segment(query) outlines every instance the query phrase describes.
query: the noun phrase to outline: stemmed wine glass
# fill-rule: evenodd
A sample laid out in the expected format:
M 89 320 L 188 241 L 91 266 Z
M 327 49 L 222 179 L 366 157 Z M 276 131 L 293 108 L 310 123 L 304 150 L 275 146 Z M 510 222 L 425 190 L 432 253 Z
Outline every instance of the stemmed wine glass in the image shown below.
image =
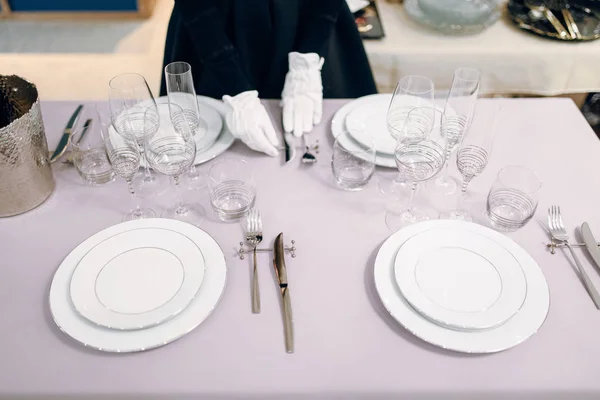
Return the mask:
M 457 189 L 457 182 L 449 175 L 449 160 L 453 152 L 460 143 L 463 137 L 469 128 L 472 120 L 476 101 L 478 96 L 480 84 L 480 74 L 478 70 L 471 68 L 459 68 L 454 73 L 451 89 L 444 110 L 444 119 L 442 125 L 442 132 L 446 141 L 445 154 L 446 158 L 445 167 L 445 172 L 427 186 L 433 193 L 441 195 L 449 195 L 455 193 Z
M 188 171 L 196 156 L 196 144 L 187 118 L 182 108 L 175 104 L 168 104 L 160 104 L 156 107 L 150 107 L 146 110 L 144 119 L 146 128 L 149 133 L 146 136 L 146 158 L 153 169 L 165 175 L 173 178 L 177 197 L 177 204 L 168 208 L 162 213 L 161 217 L 175 219 L 198 226 L 203 220 L 205 213 L 204 209 L 196 204 L 186 204 L 183 200 L 180 187 L 180 175 Z M 172 116 L 171 123 L 168 127 L 163 124 L 159 130 L 154 129 L 154 125 L 159 123 L 159 115 L 167 112 Z
M 387 226 L 394 231 L 413 223 L 429 219 L 427 213 L 413 206 L 414 198 L 419 182 L 427 181 L 438 173 L 444 165 L 444 139 L 439 135 L 431 134 L 432 127 L 436 125 L 434 120 L 440 113 L 432 108 L 434 119 L 423 113 L 423 108 L 415 108 L 408 116 L 405 130 L 412 131 L 410 138 L 399 140 L 395 152 L 395 159 L 398 169 L 410 183 L 411 192 L 407 206 L 398 211 L 389 210 L 386 215 Z
M 177 104 L 182 109 L 187 121 L 190 125 L 191 132 L 197 144 L 197 150 L 201 150 L 209 143 L 205 143 L 201 140 L 205 135 L 207 131 L 207 123 L 201 118 L 192 75 L 191 65 L 185 62 L 175 62 L 168 64 L 165 68 L 165 79 L 169 103 Z M 192 162 L 190 169 L 186 174 L 188 181 L 188 185 L 190 189 L 198 189 L 206 186 L 208 181 L 206 175 L 199 171 Z
M 400 79 L 395 89 L 387 114 L 387 121 L 388 133 L 397 140 L 404 140 L 406 119 L 411 110 L 416 107 L 432 107 L 432 113 L 434 109 L 434 85 L 432 81 L 426 77 L 415 75 L 410 75 Z M 379 181 L 379 191 L 385 195 L 397 196 L 407 194 L 410 188 L 401 170 L 395 178 L 381 178 Z
M 497 124 L 500 107 L 497 101 L 490 111 L 479 108 L 478 112 L 475 114 L 472 125 L 459 147 L 457 155 L 457 167 L 462 176 L 462 181 L 461 192 L 455 209 L 450 210 L 440 213 L 440 218 L 472 221 L 472 217 L 468 211 L 463 208 L 464 199 L 467 191 L 467 188 L 472 179 L 482 173 L 488 163 L 492 150 L 496 133 Z
M 139 169 L 140 165 L 141 156 L 138 145 L 134 139 L 130 137 L 119 137 L 110 134 L 110 125 L 99 108 L 97 106 L 97 112 L 100 120 L 101 134 L 108 158 L 115 173 L 126 181 L 135 207 L 122 217 L 122 221 L 126 221 L 156 217 L 156 215 L 153 209 L 140 207 L 138 200 L 135 195 L 135 190 L 133 184 L 133 178 Z
M 145 158 L 145 151 L 143 150 L 145 134 L 144 117 L 145 112 L 148 107 L 156 107 L 156 103 L 144 76 L 134 73 L 125 73 L 113 77 L 109 83 L 110 90 L 109 103 L 112 125 L 116 131 L 125 138 L 133 138 L 140 148 L 140 154 Z M 148 163 L 142 160 L 144 174 L 134 179 L 134 186 L 139 197 L 146 197 L 163 193 L 168 187 L 165 179 L 151 171 Z M 158 129 L 158 123 L 154 129 Z

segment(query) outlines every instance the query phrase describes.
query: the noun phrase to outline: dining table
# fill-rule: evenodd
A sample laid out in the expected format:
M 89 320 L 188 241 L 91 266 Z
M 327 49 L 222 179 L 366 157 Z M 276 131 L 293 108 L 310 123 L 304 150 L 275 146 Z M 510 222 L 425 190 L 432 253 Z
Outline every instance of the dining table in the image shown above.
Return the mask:
M 546 215 L 549 205 L 560 205 L 568 232 L 579 241 L 578 228 L 584 221 L 600 236 L 600 142 L 571 99 L 553 98 L 549 99 L 483 99 L 478 107 L 492 107 L 494 102 L 502 102 L 494 148 L 487 168 L 470 185 L 467 201 L 477 223 L 486 225 L 486 196 L 501 166 L 524 165 L 536 171 L 543 183 L 536 215 L 525 227 L 508 235 L 535 259 L 547 280 L 551 298 L 549 314 L 538 332 L 512 349 L 492 354 L 464 354 L 438 348 L 415 337 L 392 318 L 383 305 L 374 286 L 373 269 L 379 247 L 391 233 L 384 220 L 387 207 L 405 200 L 385 197 L 378 190 L 378 179 L 398 172 L 380 167 L 364 190 L 350 193 L 337 187 L 330 168 L 334 140 L 329 127 L 336 111 L 350 100 L 324 100 L 323 119 L 307 137 L 308 143 L 320 145 L 316 165 L 301 164 L 301 151 L 291 162 L 252 151 L 239 141 L 217 159 L 242 156 L 252 168 L 257 190 L 256 205 L 263 217 L 263 248 L 271 248 L 278 233 L 283 232 L 286 245 L 295 240 L 296 257 L 286 256 L 294 322 L 295 353 L 285 352 L 281 305 L 270 253 L 258 253 L 258 268 L 263 312 L 251 313 L 252 257 L 238 258 L 239 243 L 245 239 L 241 223 L 223 223 L 213 215 L 207 188 L 186 191 L 185 198 L 202 204 L 208 213 L 200 227 L 216 240 L 226 256 L 227 276 L 225 291 L 213 312 L 200 326 L 177 341 L 153 350 L 126 354 L 106 353 L 85 347 L 62 332 L 53 321 L 48 302 L 49 289 L 57 267 L 73 248 L 96 232 L 119 223 L 132 204 L 123 180 L 91 187 L 80 178 L 73 166 L 59 162 L 53 164 L 56 189 L 42 205 L 22 215 L 0 219 L 0 399 L 414 399 L 600 399 L 600 315 L 580 280 L 572 260 L 560 248 L 553 255 L 546 246 L 550 239 L 546 229 Z M 67 120 L 80 101 L 41 102 L 48 148 L 56 147 Z M 435 200 L 423 184 L 414 202 L 428 207 L 432 220 L 450 199 Z M 173 201 L 173 189 L 158 197 L 141 199 L 142 204 L 159 212 Z M 600 288 L 600 272 L 584 249 L 575 249 L 596 286 Z M 267 99 L 264 103 L 277 130 L 281 131 L 279 101 Z M 205 174 L 212 161 L 198 167 Z

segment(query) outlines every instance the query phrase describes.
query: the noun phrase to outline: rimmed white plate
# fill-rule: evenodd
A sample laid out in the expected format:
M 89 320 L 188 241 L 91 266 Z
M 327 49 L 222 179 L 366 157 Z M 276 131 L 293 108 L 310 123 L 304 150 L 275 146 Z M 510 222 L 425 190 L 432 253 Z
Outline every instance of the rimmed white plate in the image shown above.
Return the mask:
M 439 324 L 459 329 L 486 329 L 495 327 L 507 321 L 521 308 L 527 293 L 527 286 L 524 274 L 519 263 L 506 249 L 495 241 L 484 236 L 467 230 L 447 229 L 431 229 L 416 235 L 406 241 L 398 251 L 395 261 L 395 278 L 401 293 L 410 304 L 424 316 Z
M 486 227 L 467 222 L 446 220 L 434 220 L 411 225 L 390 236 L 381 247 L 376 258 L 374 269 L 375 286 L 385 308 L 399 323 L 416 336 L 427 342 L 445 349 L 469 353 L 490 353 L 502 351 L 518 345 L 537 332 L 546 319 L 550 303 L 550 295 L 544 275 L 535 261 L 523 248 L 507 237 Z M 483 235 L 495 241 L 511 253 L 520 264 L 527 282 L 527 296 L 519 312 L 503 324 L 495 328 L 485 330 L 463 331 L 446 328 L 425 318 L 408 303 L 401 293 L 396 283 L 394 268 L 396 255 L 399 249 L 408 239 L 421 232 L 437 228 L 446 228 L 460 230 L 466 230 Z
M 177 315 L 187 307 L 199 291 L 204 275 L 204 258 L 198 246 L 186 236 L 172 230 L 153 228 L 142 228 L 119 233 L 97 244 L 79 262 L 71 278 L 70 287 L 71 299 L 76 310 L 89 321 L 108 328 L 127 330 L 141 329 L 159 324 Z
M 162 346 L 182 337 L 200 325 L 213 311 L 222 295 L 226 280 L 226 265 L 223 252 L 215 240 L 199 228 L 179 221 L 166 219 L 145 219 L 122 223 L 106 229 L 94 235 L 76 247 L 65 259 L 57 269 L 50 288 L 49 303 L 54 321 L 62 331 L 84 345 L 98 350 L 110 352 L 131 352 L 142 351 Z M 147 329 L 122 331 L 104 328 L 92 323 L 77 313 L 70 301 L 69 288 L 71 277 L 79 261 L 97 244 L 119 233 L 145 228 L 168 229 L 186 236 L 200 248 L 204 256 L 205 266 L 204 279 L 199 291 L 188 307 L 175 317 L 159 325 Z

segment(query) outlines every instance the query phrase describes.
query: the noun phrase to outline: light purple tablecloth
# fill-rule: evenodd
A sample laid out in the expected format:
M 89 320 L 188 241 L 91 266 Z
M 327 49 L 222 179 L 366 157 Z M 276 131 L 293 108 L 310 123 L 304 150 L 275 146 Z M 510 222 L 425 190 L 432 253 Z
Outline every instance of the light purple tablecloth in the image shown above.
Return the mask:
M 330 119 L 344 101 L 326 101 L 323 122 L 308 139 L 321 144 L 318 165 L 304 168 L 298 159 L 283 167 L 281 158 L 271 158 L 250 151 L 239 142 L 226 154 L 246 157 L 255 170 L 258 190 L 257 204 L 264 216 L 265 246 L 270 246 L 277 233 L 283 231 L 287 240 L 296 239 L 299 257 L 287 260 L 295 324 L 296 354 L 285 354 L 280 306 L 268 255 L 260 255 L 261 315 L 250 314 L 250 260 L 239 261 L 234 254 L 243 235 L 239 225 L 216 222 L 212 217 L 202 225 L 227 253 L 228 281 L 222 300 L 213 314 L 197 329 L 169 346 L 138 354 L 106 354 L 84 348 L 59 331 L 50 317 L 47 298 L 50 283 L 58 263 L 78 244 L 97 231 L 118 223 L 131 204 L 122 182 L 96 188 L 83 185 L 74 169 L 56 163 L 57 190 L 44 205 L 26 214 L 0 221 L 0 398 L 111 398 L 229 399 L 270 398 L 401 399 L 449 398 L 464 399 L 600 398 L 600 316 L 562 251 L 553 256 L 543 247 L 548 238 L 536 220 L 511 236 L 539 262 L 551 290 L 551 312 L 538 334 L 513 349 L 493 355 L 475 356 L 444 351 L 414 338 L 386 313 L 373 287 L 373 263 L 379 246 L 390 233 L 384 222 L 386 199 L 377 191 L 377 175 L 364 191 L 352 194 L 333 187 L 329 163 L 331 154 Z M 501 165 L 522 164 L 537 170 L 545 183 L 536 219 L 543 221 L 548 204 L 560 204 L 570 232 L 586 219 L 600 238 L 600 143 L 571 100 L 563 99 L 506 100 L 499 123 L 499 133 L 489 166 L 472 184 L 475 211 L 482 212 L 486 193 Z M 50 148 L 54 148 L 76 103 L 43 103 L 46 132 Z M 599 288 L 600 279 L 583 250 L 579 252 Z M 158 210 L 171 200 L 170 194 L 146 203 Z M 280 126 L 277 103 L 267 103 L 276 126 Z M 190 193 L 208 208 L 207 193 Z M 422 190 L 417 200 L 423 204 L 427 191 Z

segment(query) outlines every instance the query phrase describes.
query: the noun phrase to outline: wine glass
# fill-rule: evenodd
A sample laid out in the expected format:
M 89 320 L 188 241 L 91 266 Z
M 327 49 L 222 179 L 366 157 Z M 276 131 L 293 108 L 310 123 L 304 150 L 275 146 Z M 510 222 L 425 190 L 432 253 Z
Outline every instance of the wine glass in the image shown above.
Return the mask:
M 148 163 L 143 161 L 145 154 L 143 147 L 145 142 L 145 136 L 144 115 L 147 108 L 152 107 L 156 108 L 156 103 L 144 76 L 134 73 L 125 73 L 113 77 L 109 83 L 110 90 L 109 99 L 112 126 L 123 138 L 132 138 L 138 144 L 144 167 L 144 174 L 133 179 L 138 197 L 145 197 L 162 194 L 169 187 L 163 177 L 152 172 Z M 158 129 L 158 123 L 155 128 Z
M 168 64 L 165 68 L 165 79 L 169 103 L 177 104 L 182 109 L 190 126 L 191 131 L 197 144 L 197 150 L 199 151 L 211 144 L 201 141 L 207 131 L 207 124 L 200 116 L 200 112 L 193 81 L 191 65 L 185 62 L 175 62 Z M 193 162 L 189 170 L 186 175 L 189 188 L 194 189 L 198 189 L 207 185 L 207 177 L 197 169 Z
M 386 222 L 388 227 L 395 231 L 413 223 L 429 219 L 427 213 L 413 205 L 414 197 L 418 187 L 418 183 L 429 180 L 438 173 L 443 167 L 445 158 L 444 147 L 444 140 L 439 134 L 435 135 L 431 134 L 422 140 L 399 140 L 395 152 L 395 160 L 398 168 L 410 183 L 411 190 L 409 200 L 406 207 L 398 211 L 390 209 L 386 215 Z
M 404 128 L 407 116 L 414 107 L 434 107 L 434 85 L 432 81 L 426 77 L 415 75 L 409 75 L 400 79 L 395 89 L 387 114 L 387 125 L 389 134 L 397 140 L 403 139 L 405 135 Z M 408 194 L 410 187 L 402 173 L 401 171 L 395 178 L 381 178 L 379 181 L 379 191 L 385 195 L 397 197 Z
M 182 108 L 175 104 L 169 103 L 147 108 L 144 119 L 146 133 L 146 159 L 153 169 L 165 175 L 173 178 L 178 203 L 168 208 L 162 213 L 161 217 L 174 219 L 198 226 L 203 220 L 206 211 L 199 205 L 184 203 L 181 192 L 180 183 L 181 174 L 188 171 L 195 158 L 196 152 L 196 145 L 189 122 Z M 171 125 L 163 124 L 158 130 L 153 127 L 161 121 L 159 116 L 167 113 L 172 116 Z
M 157 216 L 151 208 L 142 208 L 139 203 L 135 195 L 135 190 L 133 184 L 133 178 L 139 169 L 140 165 L 141 156 L 138 145 L 134 139 L 130 137 L 123 137 L 110 134 L 111 130 L 111 126 L 108 122 L 109 118 L 104 118 L 101 110 L 97 108 L 98 115 L 100 120 L 101 134 L 108 158 L 112 166 L 114 173 L 122 178 L 126 181 L 134 206 L 135 207 L 123 216 L 122 221 L 126 221 L 149 218 Z
M 476 101 L 478 96 L 480 84 L 480 74 L 478 70 L 471 68 L 459 68 L 454 73 L 452 84 L 446 103 L 444 110 L 444 120 L 442 124 L 442 133 L 445 137 L 446 141 L 445 154 L 446 158 L 445 167 L 445 172 L 427 186 L 434 193 L 440 195 L 449 195 L 455 193 L 457 189 L 457 183 L 449 174 L 449 160 L 453 151 L 457 148 L 466 132 L 469 128 L 472 120 Z
M 440 213 L 440 218 L 472 221 L 473 219 L 469 212 L 464 209 L 463 205 L 468 186 L 472 179 L 482 173 L 488 163 L 493 148 L 500 106 L 497 100 L 490 109 L 483 109 L 479 108 L 478 112 L 474 115 L 473 123 L 459 147 L 457 155 L 457 167 L 462 177 L 462 185 L 456 208 Z

